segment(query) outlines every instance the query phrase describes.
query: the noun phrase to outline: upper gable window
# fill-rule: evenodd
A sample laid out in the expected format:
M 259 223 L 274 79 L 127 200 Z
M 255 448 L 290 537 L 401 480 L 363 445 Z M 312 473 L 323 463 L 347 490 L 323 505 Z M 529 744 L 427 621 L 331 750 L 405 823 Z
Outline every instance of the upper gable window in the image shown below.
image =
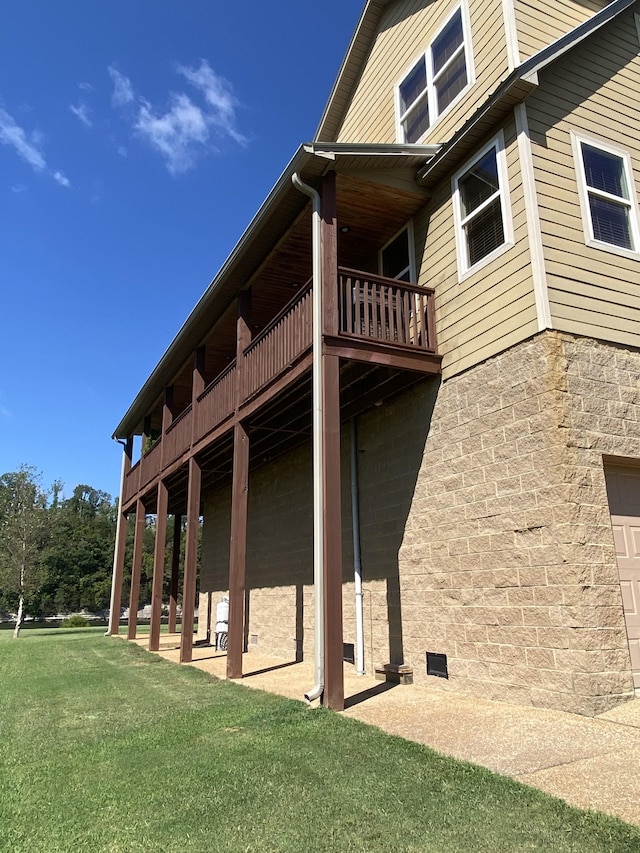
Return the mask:
M 585 226 L 586 244 L 625 254 L 638 253 L 640 246 L 635 196 L 633 189 L 631 168 L 628 153 L 591 141 L 574 137 L 575 152 L 577 156 L 580 181 L 579 188 Z
M 454 203 L 457 237 L 459 273 L 463 275 L 491 259 L 513 243 L 503 139 L 501 135 L 472 162 L 453 177 Z
M 456 99 L 459 94 L 472 82 L 471 75 L 470 43 L 461 6 L 449 19 L 426 50 L 397 86 L 398 135 L 402 141 L 410 143 L 418 142 L 435 122 Z

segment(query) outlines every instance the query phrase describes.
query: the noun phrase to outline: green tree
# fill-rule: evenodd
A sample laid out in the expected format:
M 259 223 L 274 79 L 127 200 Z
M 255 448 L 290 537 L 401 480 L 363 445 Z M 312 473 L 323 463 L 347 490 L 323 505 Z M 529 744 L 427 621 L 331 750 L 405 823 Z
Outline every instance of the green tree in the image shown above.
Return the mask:
M 2 474 L 0 478 L 0 586 L 3 600 L 10 605 L 18 605 L 14 637 L 18 638 L 25 613 L 25 605 L 35 598 L 44 581 L 46 570 L 42 557 L 48 534 L 47 500 L 49 494 L 42 488 L 39 475 L 32 467 L 23 466 L 16 472 Z
M 68 613 L 84 609 L 95 611 L 106 609 L 109 605 L 110 587 L 116 519 L 116 509 L 107 493 L 83 484 L 76 486 L 70 499 L 53 501 L 49 509 L 51 520 L 51 535 L 45 558 L 49 571 L 49 578 L 42 590 L 41 605 L 43 611 Z

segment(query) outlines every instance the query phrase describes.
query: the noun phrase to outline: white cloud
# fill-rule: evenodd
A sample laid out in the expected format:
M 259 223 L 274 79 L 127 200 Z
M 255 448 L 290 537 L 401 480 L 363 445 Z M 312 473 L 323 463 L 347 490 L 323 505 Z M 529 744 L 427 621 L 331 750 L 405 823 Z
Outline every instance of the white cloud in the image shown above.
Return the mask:
M 11 192 L 15 194 L 16 195 L 20 195 L 26 192 L 27 188 L 26 185 L 22 184 L 16 184 L 11 186 Z
M 165 158 L 169 172 L 175 174 L 186 171 L 195 164 L 198 147 L 206 144 L 209 138 L 209 130 L 206 116 L 200 107 L 196 106 L 186 94 L 172 95 L 171 107 L 165 114 L 155 115 L 147 102 L 142 102 L 134 129 L 144 138 Z
M 93 122 L 90 116 L 90 110 L 88 106 L 82 102 L 79 102 L 77 106 L 71 105 L 69 107 L 70 111 L 88 128 L 92 128 Z
M 113 106 L 119 107 L 124 106 L 130 103 L 134 100 L 134 91 L 130 79 L 123 75 L 113 66 L 108 66 L 108 72 L 113 82 L 114 88 L 111 99 Z
M 30 165 L 35 171 L 40 172 L 46 168 L 46 160 L 40 148 L 41 140 L 35 133 L 29 140 L 24 129 L 17 125 L 14 120 L 4 109 L 0 108 L 0 142 L 13 147 L 17 154 Z
M 248 141 L 238 130 L 236 124 L 236 110 L 238 103 L 228 82 L 217 75 L 205 60 L 201 60 L 198 67 L 177 66 L 177 72 L 197 90 L 198 95 L 196 99 L 183 92 L 170 93 L 168 106 L 164 111 L 155 109 L 149 101 L 140 97 L 133 125 L 134 133 L 164 158 L 169 174 L 176 175 L 193 167 L 202 155 L 220 150 L 218 144 L 230 139 L 243 146 Z M 110 65 L 109 72 L 114 82 L 114 95 L 112 99 L 113 105 L 123 107 L 134 101 L 134 90 L 130 80 Z
M 55 181 L 62 186 L 67 188 L 71 186 L 69 179 L 60 171 L 53 171 L 51 174 Z
M 0 143 L 12 147 L 19 157 L 31 166 L 35 172 L 40 173 L 46 171 L 60 184 L 66 187 L 70 186 L 70 182 L 62 172 L 47 169 L 46 159 L 42 150 L 43 136 L 40 132 L 35 131 L 28 135 L 24 129 L 18 125 L 10 114 L 0 107 Z
M 199 68 L 191 68 L 184 66 L 178 66 L 177 70 L 181 75 L 204 95 L 205 100 L 211 109 L 208 113 L 208 120 L 221 132 L 229 136 L 237 142 L 244 145 L 246 141 L 245 137 L 237 131 L 235 111 L 238 103 L 234 96 L 228 81 L 216 74 L 205 60 L 201 59 Z

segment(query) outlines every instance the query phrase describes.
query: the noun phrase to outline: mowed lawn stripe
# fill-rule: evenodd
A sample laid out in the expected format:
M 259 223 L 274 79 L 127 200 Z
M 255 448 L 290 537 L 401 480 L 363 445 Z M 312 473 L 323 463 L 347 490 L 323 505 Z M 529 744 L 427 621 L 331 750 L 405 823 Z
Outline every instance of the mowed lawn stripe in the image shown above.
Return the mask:
M 194 669 L 172 665 L 130 644 L 102 636 L 102 630 L 26 631 L 17 642 L 0 632 L 0 851 L 6 851 L 211 851 L 432 851 L 438 853 L 469 851 L 591 851 L 635 853 L 640 850 L 640 831 L 613 818 L 582 811 L 484 769 L 443 757 L 423 746 L 395 738 L 353 720 L 234 684 L 215 680 Z

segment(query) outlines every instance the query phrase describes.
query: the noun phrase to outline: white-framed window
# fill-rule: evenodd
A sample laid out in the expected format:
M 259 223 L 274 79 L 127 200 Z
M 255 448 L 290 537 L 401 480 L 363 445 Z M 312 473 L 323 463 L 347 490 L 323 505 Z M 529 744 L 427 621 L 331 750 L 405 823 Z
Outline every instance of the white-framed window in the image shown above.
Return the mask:
M 459 274 L 463 276 L 489 262 L 513 244 L 513 238 L 503 134 L 501 133 L 456 174 L 452 179 L 458 264 Z
M 418 143 L 428 130 L 453 104 L 473 82 L 473 69 L 470 30 L 465 3 L 454 11 L 421 56 L 414 62 L 396 86 L 397 137 L 401 142 Z
M 378 256 L 379 274 L 386 277 L 408 282 L 416 282 L 415 260 L 414 255 L 413 223 L 409 222 L 407 226 L 403 227 L 397 234 L 380 249 Z
M 620 254 L 637 256 L 640 252 L 640 234 L 638 222 L 637 202 L 629 153 L 609 144 L 572 133 L 572 140 L 578 176 L 578 187 L 584 226 L 586 244 Z

